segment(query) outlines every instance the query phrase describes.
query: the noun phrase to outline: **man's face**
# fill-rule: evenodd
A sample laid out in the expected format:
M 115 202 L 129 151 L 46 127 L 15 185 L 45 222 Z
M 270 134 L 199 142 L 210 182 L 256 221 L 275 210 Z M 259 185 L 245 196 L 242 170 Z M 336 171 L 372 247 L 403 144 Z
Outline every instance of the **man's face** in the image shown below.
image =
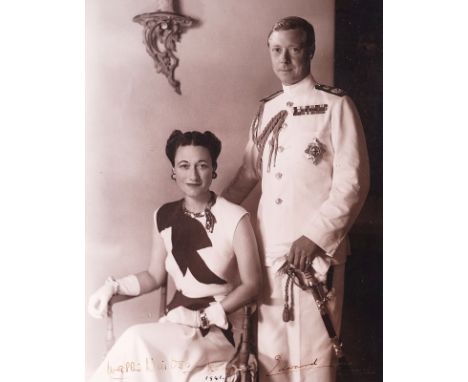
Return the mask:
M 298 82 L 310 74 L 310 62 L 311 56 L 305 44 L 306 36 L 304 31 L 297 29 L 273 31 L 269 38 L 268 43 L 272 67 L 275 74 L 284 85 L 291 85 Z

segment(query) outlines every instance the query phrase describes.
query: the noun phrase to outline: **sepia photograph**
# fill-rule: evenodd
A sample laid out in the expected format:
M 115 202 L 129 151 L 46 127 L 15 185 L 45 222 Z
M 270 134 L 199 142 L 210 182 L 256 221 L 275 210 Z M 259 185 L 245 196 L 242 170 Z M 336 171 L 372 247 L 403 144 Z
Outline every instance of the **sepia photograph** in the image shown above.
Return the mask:
M 382 124 L 383 120 L 382 55 L 382 2 L 373 0 L 249 0 L 147 0 L 135 1 L 85 0 L 85 377 L 88 382 L 185 382 L 379 382 L 383 380 Z
M 467 58 L 463 48 L 466 22 L 462 4 L 449 0 L 443 3 L 366 0 L 94 0 L 76 1 L 2 1 L 0 81 L 0 172 L 2 176 L 0 207 L 2 381 L 101 382 L 365 382 L 464 381 L 467 308 L 465 302 L 466 222 L 467 213 L 465 99 Z

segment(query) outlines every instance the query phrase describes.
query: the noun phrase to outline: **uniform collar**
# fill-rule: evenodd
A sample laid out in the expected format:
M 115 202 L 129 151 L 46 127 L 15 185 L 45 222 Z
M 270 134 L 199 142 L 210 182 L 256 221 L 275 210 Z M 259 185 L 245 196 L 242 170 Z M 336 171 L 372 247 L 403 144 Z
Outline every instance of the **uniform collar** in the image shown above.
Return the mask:
M 283 89 L 285 95 L 291 96 L 295 96 L 301 94 L 305 91 L 307 90 L 315 87 L 316 82 L 313 78 L 312 75 L 309 75 L 300 81 L 292 85 L 282 85 Z

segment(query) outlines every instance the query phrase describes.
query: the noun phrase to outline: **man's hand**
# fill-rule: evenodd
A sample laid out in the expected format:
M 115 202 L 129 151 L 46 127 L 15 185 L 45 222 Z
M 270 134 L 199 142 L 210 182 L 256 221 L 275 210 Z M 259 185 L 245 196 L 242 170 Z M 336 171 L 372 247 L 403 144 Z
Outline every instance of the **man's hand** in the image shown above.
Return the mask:
M 311 264 L 314 258 L 323 254 L 324 252 L 321 248 L 312 241 L 305 236 L 301 236 L 300 238 L 294 241 L 292 245 L 289 253 L 288 258 L 289 263 L 293 265 L 298 269 L 302 271 L 306 271 Z

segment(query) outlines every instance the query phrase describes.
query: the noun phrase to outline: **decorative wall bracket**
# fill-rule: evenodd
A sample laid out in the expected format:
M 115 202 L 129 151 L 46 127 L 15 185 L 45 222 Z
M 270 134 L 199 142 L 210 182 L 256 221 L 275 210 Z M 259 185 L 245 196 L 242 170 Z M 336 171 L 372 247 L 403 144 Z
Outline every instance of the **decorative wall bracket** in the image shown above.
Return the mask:
M 141 14 L 134 17 L 133 21 L 143 25 L 144 29 L 144 42 L 148 53 L 153 59 L 157 73 L 163 73 L 167 78 L 170 84 L 178 94 L 181 94 L 180 86 L 180 82 L 174 79 L 174 72 L 180 60 L 175 56 L 176 48 L 176 42 L 180 41 L 180 36 L 185 30 L 193 24 L 194 20 L 189 17 L 174 12 L 173 4 L 173 0 L 159 0 L 159 5 L 158 10 L 154 12 Z

